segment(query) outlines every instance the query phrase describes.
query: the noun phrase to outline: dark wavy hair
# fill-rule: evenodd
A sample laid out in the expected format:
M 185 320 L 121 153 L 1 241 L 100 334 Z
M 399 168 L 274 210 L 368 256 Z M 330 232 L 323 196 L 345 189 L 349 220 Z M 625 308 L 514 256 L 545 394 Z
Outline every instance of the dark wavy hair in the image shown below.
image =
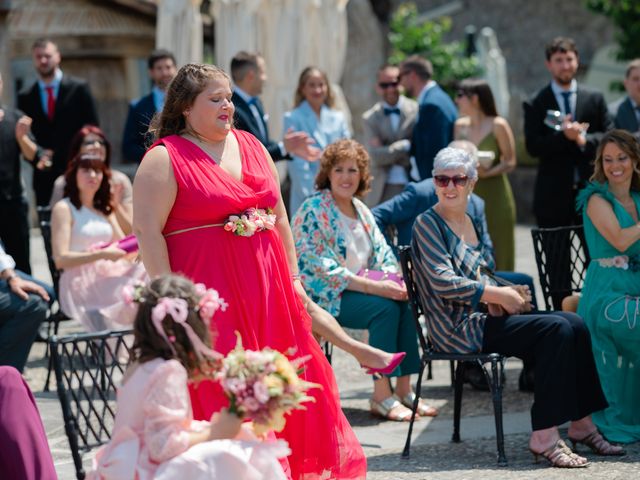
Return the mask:
M 326 147 L 321 158 L 319 170 L 315 182 L 316 190 L 330 189 L 330 183 L 329 176 L 330 172 L 336 165 L 345 160 L 351 159 L 355 160 L 359 170 L 360 176 L 360 182 L 354 195 L 362 199 L 369 191 L 372 178 L 369 168 L 370 161 L 369 154 L 362 144 L 352 139 L 343 139 L 335 142 Z
M 199 359 L 182 325 L 176 323 L 170 315 L 165 316 L 162 322 L 163 329 L 175 350 L 175 355 L 167 342 L 157 331 L 152 321 L 152 311 L 161 297 L 181 298 L 187 301 L 189 309 L 186 321 L 206 346 L 211 347 L 209 328 L 201 318 L 196 309 L 199 300 L 193 283 L 185 277 L 174 274 L 169 274 L 157 278 L 144 288 L 141 301 L 134 322 L 133 360 L 143 363 L 157 358 L 178 360 L 185 368 L 191 378 L 210 372 L 216 368 L 216 362 L 207 358 Z
M 634 191 L 640 191 L 640 144 L 633 135 L 626 131 L 621 129 L 614 129 L 604 134 L 598 147 L 594 164 L 594 173 L 590 179 L 592 181 L 596 181 L 604 184 L 607 180 L 603 166 L 603 153 L 606 145 L 612 143 L 616 144 L 630 159 L 632 163 L 633 171 L 630 189 Z
M 72 138 L 69 144 L 69 148 L 68 163 L 70 163 L 73 158 L 77 156 L 80 152 L 81 147 L 84 140 L 89 134 L 93 134 L 99 137 L 104 143 L 106 154 L 104 162 L 109 169 L 110 166 L 111 145 L 102 129 L 95 125 L 87 124 L 79 129 Z
M 97 157 L 84 154 L 75 156 L 68 165 L 64 175 L 65 180 L 64 197 L 68 197 L 71 202 L 77 209 L 81 208 L 80 194 L 77 182 L 77 173 L 79 169 L 91 169 L 103 173 L 103 177 L 100 185 L 93 198 L 93 207 L 107 216 L 111 214 L 113 210 L 111 203 L 111 191 L 110 186 L 111 172 L 106 163 Z
M 216 66 L 207 64 L 186 64 L 178 70 L 176 75 L 170 83 L 167 89 L 163 110 L 154 116 L 149 129 L 155 140 L 183 132 L 186 127 L 184 112 L 194 104 L 196 98 L 206 87 L 208 82 L 214 79 L 225 78 L 231 86 L 231 80 L 225 71 Z
M 324 103 L 332 109 L 335 105 L 335 96 L 332 90 L 328 77 L 325 72 L 314 66 L 308 66 L 301 72 L 294 97 L 294 108 L 301 104 L 305 99 L 302 91 L 309 77 L 314 74 L 318 73 L 323 79 L 327 86 L 327 96 Z
M 497 110 L 493 93 L 488 83 L 484 79 L 470 78 L 461 81 L 458 85 L 458 92 L 470 98 L 471 96 L 476 95 L 478 96 L 478 103 L 483 114 L 490 117 L 494 117 L 498 116 Z

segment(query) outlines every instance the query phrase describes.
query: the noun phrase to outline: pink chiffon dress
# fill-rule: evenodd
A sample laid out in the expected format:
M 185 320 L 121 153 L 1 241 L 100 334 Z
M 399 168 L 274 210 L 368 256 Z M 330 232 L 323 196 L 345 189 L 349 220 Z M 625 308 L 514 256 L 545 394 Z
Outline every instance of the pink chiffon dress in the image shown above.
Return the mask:
M 209 422 L 193 420 L 187 385 L 187 372 L 177 360 L 166 360 L 158 358 L 140 365 L 118 390 L 116 419 L 110 442 L 97 451 L 88 480 L 173 480 L 181 478 L 192 480 L 283 480 L 287 479 L 277 458 L 288 455 L 289 450 L 283 440 L 269 443 L 259 441 L 244 424 L 236 439 L 212 440 L 189 447 L 189 433 L 203 430 Z
M 164 229 L 171 269 L 218 291 L 230 306 L 226 310 L 217 312 L 212 326 L 215 350 L 225 354 L 236 345 L 236 332 L 240 333 L 245 348 L 254 350 L 270 347 L 282 352 L 296 350 L 295 356 L 309 356 L 303 376 L 306 380 L 320 384 L 321 388 L 309 391 L 316 401 L 306 405 L 306 410 L 295 411 L 287 417 L 286 428 L 277 436 L 286 440 L 293 453 L 287 458 L 293 480 L 324 479 L 360 479 L 366 477 L 366 460 L 362 448 L 341 409 L 338 390 L 332 370 L 311 332 L 311 320 L 295 291 L 285 249 L 277 229 L 261 231 L 249 237 L 238 236 L 221 227 L 230 215 L 238 215 L 251 208 L 274 208 L 279 198 L 279 186 L 273 176 L 268 159 L 260 142 L 248 132 L 232 130 L 239 143 L 242 160 L 242 179 L 238 181 L 219 166 L 200 148 L 188 140 L 176 135 L 163 138 L 157 143 L 165 146 L 169 154 L 178 188 L 177 195 Z M 228 403 L 219 385 L 212 382 L 203 382 L 190 387 L 195 419 L 206 419 Z
M 59 300 L 62 311 L 70 317 L 80 320 L 87 331 L 92 332 L 106 329 L 115 330 L 131 328 L 136 310 L 123 303 L 122 288 L 133 280 L 145 281 L 147 277 L 143 264 L 125 259 L 113 260 L 100 260 L 65 269 L 60 276 L 59 287 Z M 60 202 L 66 202 L 72 214 L 73 221 L 70 240 L 70 251 L 90 251 L 96 244 L 112 242 L 113 238 L 113 229 L 106 216 L 83 206 L 78 210 L 66 197 Z

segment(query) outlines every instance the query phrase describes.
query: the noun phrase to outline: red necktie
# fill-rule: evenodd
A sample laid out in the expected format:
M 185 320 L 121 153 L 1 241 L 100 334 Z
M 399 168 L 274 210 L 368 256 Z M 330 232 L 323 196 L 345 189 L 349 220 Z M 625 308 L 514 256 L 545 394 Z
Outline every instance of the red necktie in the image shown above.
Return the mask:
M 47 114 L 50 121 L 52 121 L 54 117 L 55 111 L 55 99 L 53 90 L 54 86 L 46 86 L 45 88 L 47 92 Z

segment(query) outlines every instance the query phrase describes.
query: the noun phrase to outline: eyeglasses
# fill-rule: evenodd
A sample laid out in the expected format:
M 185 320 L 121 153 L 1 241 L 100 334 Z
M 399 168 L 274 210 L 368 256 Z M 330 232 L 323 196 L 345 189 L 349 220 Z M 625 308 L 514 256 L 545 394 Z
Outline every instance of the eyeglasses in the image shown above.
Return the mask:
M 393 82 L 379 82 L 378 85 L 381 89 L 386 89 L 391 87 L 395 88 L 398 87 L 399 83 L 400 82 L 397 81 Z
M 105 142 L 103 140 L 99 139 L 94 139 L 96 140 L 86 140 L 81 143 L 81 144 L 83 147 L 92 146 L 96 144 L 97 144 L 100 146 L 105 146 Z
M 468 93 L 466 91 L 462 90 L 458 90 L 456 93 L 456 97 L 467 97 L 468 95 Z
M 462 187 L 466 186 L 469 179 L 466 175 L 457 175 L 452 177 L 444 175 L 437 175 L 432 178 L 434 178 L 434 182 L 438 187 L 442 188 L 446 188 L 451 181 L 456 187 Z

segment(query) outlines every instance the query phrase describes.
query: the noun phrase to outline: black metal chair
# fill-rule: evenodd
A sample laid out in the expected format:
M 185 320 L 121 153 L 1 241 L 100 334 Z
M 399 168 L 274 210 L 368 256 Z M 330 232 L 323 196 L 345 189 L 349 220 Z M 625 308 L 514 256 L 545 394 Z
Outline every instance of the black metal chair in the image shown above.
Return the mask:
M 49 341 L 56 376 L 58 397 L 61 405 L 66 433 L 69 443 L 75 467 L 77 480 L 82 480 L 85 476 L 82 459 L 84 454 L 105 443 L 110 439 L 115 417 L 116 389 L 122 378 L 128 361 L 132 337 L 126 338 L 132 331 L 105 331 L 96 333 L 74 335 L 62 337 L 53 336 Z
M 456 363 L 454 378 L 454 421 L 452 441 L 456 443 L 460 442 L 460 426 L 461 408 L 465 370 L 470 363 L 478 364 L 482 369 L 487 379 L 492 395 L 496 430 L 497 452 L 497 462 L 499 466 L 507 466 L 507 461 L 504 451 L 504 440 L 502 410 L 502 377 L 504 369 L 505 356 L 495 353 L 461 354 L 442 353 L 436 351 L 430 341 L 428 332 L 420 320 L 424 310 L 414 277 L 413 262 L 411 247 L 404 246 L 399 249 L 401 265 L 421 349 L 421 363 L 415 390 L 416 398 L 412 410 L 412 414 L 405 446 L 401 456 L 408 458 L 410 454 L 412 432 L 421 391 L 422 378 L 425 367 L 434 360 L 444 360 Z M 491 374 L 489 374 L 485 366 L 486 362 L 491 364 Z
M 62 271 L 57 268 L 53 259 L 51 240 L 51 207 L 47 206 L 37 206 L 39 225 L 47 257 L 48 265 L 51 276 L 55 294 L 59 299 L 59 279 Z M 61 321 L 71 320 L 60 308 L 59 302 L 55 302 L 55 304 L 50 307 L 49 314 L 47 318 L 48 325 L 47 332 L 47 338 L 51 337 L 53 329 L 53 335 L 57 335 Z M 49 355 L 47 375 L 43 391 L 49 391 L 49 386 L 52 369 L 52 360 Z
M 582 225 L 551 228 L 533 228 L 531 232 L 539 278 L 546 310 L 561 310 L 562 299 L 567 296 L 581 291 L 590 258 L 584 237 L 584 231 Z

